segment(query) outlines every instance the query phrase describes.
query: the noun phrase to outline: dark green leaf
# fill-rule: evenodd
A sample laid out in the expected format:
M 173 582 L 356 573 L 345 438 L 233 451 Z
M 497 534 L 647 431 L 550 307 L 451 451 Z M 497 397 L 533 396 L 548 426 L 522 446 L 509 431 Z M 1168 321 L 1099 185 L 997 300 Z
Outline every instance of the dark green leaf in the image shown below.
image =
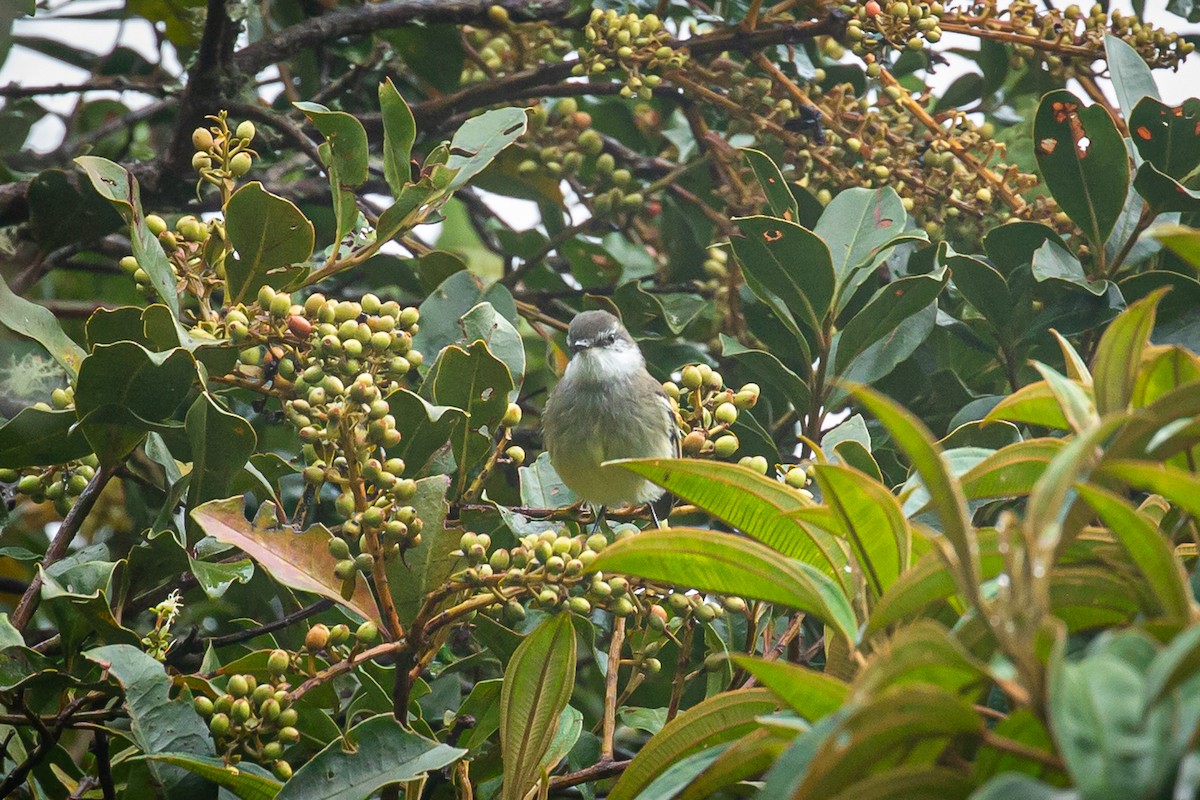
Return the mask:
M 416 136 L 416 125 L 410 109 L 389 78 L 379 85 L 378 95 L 382 113 L 384 132 L 384 177 L 395 196 L 411 180 L 411 149 Z
M 366 800 L 385 786 L 417 779 L 433 771 L 444 768 L 466 754 L 465 750 L 427 739 L 407 729 L 389 713 L 372 717 L 350 728 L 342 738 L 336 739 L 297 770 L 276 796 L 277 800 Z
M 874 253 L 904 233 L 908 218 L 900 198 L 891 187 L 872 189 L 857 187 L 840 191 L 827 206 L 814 231 L 828 246 L 837 283 L 844 300 L 849 298 L 847 288 L 859 284 L 854 278 L 855 271 L 869 261 Z
M 257 764 L 245 762 L 239 763 L 237 767 L 226 765 L 224 761 L 216 757 L 193 755 L 178 753 L 158 753 L 147 756 L 152 760 L 166 763 L 183 769 L 227 789 L 241 800 L 273 800 L 281 788 L 281 784 Z
M 324 136 L 332 154 L 332 162 L 326 165 L 335 167 L 343 185 L 350 187 L 360 186 L 368 178 L 368 142 L 365 130 L 360 122 L 352 115 L 344 112 L 332 111 L 320 104 L 307 102 L 296 102 L 295 106 L 300 109 Z
M 76 414 L 70 410 L 57 411 L 26 407 L 0 427 L 0 466 L 13 469 L 34 466 L 59 464 L 86 456 L 92 451 L 81 430 L 71 428 L 76 422 Z
M 284 287 L 305 270 L 297 264 L 307 260 L 312 254 L 315 235 L 313 225 L 295 205 L 288 200 L 265 190 L 258 181 L 243 184 L 230 198 L 226 212 L 228 237 L 238 256 L 226 260 L 226 280 L 227 302 L 232 305 L 253 299 L 261 286 Z
M 1034 254 L 1032 264 L 1032 274 L 1039 282 L 1053 279 L 1077 286 L 1097 296 L 1102 296 L 1107 290 L 1107 283 L 1103 280 L 1092 280 L 1084 271 L 1081 263 L 1077 258 L 1051 240 L 1047 240 Z
M 211 395 L 203 393 L 193 404 L 187 415 L 185 426 L 191 446 L 193 465 L 188 492 L 188 507 L 195 507 L 206 501 L 227 495 L 235 478 L 239 476 L 256 447 L 258 437 L 247 420 L 222 408 Z
M 397 421 L 397 427 L 402 435 L 401 444 L 388 452 L 404 459 L 406 463 L 406 475 L 418 475 L 437 451 L 447 445 L 452 433 L 466 418 L 466 412 L 461 409 L 447 406 L 432 405 L 418 395 L 401 387 L 387 397 L 391 413 Z
M 458 550 L 461 531 L 457 528 L 448 528 L 444 525 L 449 508 L 446 499 L 450 477 L 443 475 L 435 475 L 416 481 L 418 491 L 409 502 L 415 509 L 423 524 L 420 544 L 408 550 L 403 559 L 389 559 L 387 570 L 394 603 L 402 623 L 408 625 L 416 615 L 427 594 L 447 581 L 460 563 L 460 557 L 451 554 Z
M 1176 180 L 1182 180 L 1191 174 L 1200 164 L 1200 133 L 1196 130 L 1200 122 L 1200 99 L 1191 99 L 1174 108 L 1158 100 L 1155 95 L 1141 98 L 1128 118 L 1131 138 L 1140 155 L 1166 176 Z
M 483 341 L 491 353 L 506 365 L 514 386 L 508 393 L 508 402 L 515 402 L 524 379 L 526 359 L 523 342 L 515 327 L 489 303 L 482 302 L 469 310 L 459 321 L 463 333 L 462 341 L 467 344 L 477 341 Z
M 0 324 L 15 332 L 33 339 L 47 349 L 52 357 L 73 377 L 78 371 L 86 353 L 64 333 L 52 312 L 13 293 L 1 277 L 0 280 Z
M 771 216 L 792 222 L 800 222 L 798 205 L 777 165 L 763 152 L 750 148 L 739 148 L 746 163 L 751 169 L 767 200 L 767 205 Z
M 1107 110 L 1100 104 L 1085 107 L 1075 95 L 1062 89 L 1046 94 L 1041 100 L 1034 121 L 1035 152 L 1042 176 L 1058 204 L 1084 232 L 1096 250 L 1102 248 L 1121 211 L 1129 184 L 1129 161 L 1123 140 Z
M 487 111 L 466 121 L 455 133 L 450 144 L 450 157 L 445 166 L 456 171 L 446 190 L 453 191 L 464 185 L 473 177 L 484 170 L 498 154 L 525 133 L 527 125 L 527 115 L 523 108 L 509 107 Z
M 731 244 L 747 280 L 747 284 L 762 301 L 773 308 L 785 324 L 792 319 L 791 312 L 798 313 L 811 332 L 823 331 L 823 323 L 831 308 L 835 286 L 835 273 L 828 247 L 816 234 L 800 226 L 774 217 L 756 216 L 735 219 L 743 236 L 731 238 Z M 801 336 L 792 324 L 794 336 Z
M 858 356 L 865 352 L 869 347 L 898 329 L 903 322 L 927 307 L 935 300 L 949 280 L 949 270 L 942 269 L 936 273 L 902 278 L 880 288 L 862 310 L 849 321 L 839 335 L 836 347 L 836 361 L 839 372 L 845 372 Z

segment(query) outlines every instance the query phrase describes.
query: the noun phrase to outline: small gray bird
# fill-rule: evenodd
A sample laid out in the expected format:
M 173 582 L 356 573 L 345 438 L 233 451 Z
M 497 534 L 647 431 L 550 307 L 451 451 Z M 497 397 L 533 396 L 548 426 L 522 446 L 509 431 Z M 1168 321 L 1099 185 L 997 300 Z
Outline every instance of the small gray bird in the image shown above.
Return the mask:
M 647 372 L 641 351 L 619 320 L 611 314 L 599 310 L 582 312 L 574 317 L 568 329 L 567 341 L 571 356 L 567 369 L 547 401 L 542 418 L 545 443 L 551 462 L 566 485 L 588 504 L 600 508 L 646 503 L 660 498 L 665 490 L 633 473 L 617 466 L 602 467 L 603 462 L 621 458 L 679 457 L 679 431 L 672 407 L 660 383 Z

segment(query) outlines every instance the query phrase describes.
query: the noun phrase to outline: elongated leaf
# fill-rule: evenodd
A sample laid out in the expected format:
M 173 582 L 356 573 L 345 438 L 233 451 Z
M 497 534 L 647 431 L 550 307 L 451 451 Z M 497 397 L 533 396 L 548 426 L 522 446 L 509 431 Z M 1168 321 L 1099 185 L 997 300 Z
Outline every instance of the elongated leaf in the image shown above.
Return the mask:
M 303 267 L 291 267 L 305 261 L 312 255 L 315 235 L 313 225 L 291 201 L 265 190 L 260 182 L 255 181 L 243 185 L 230 198 L 227 209 L 227 234 L 237 256 L 226 260 L 226 281 L 227 303 L 233 305 L 253 298 L 262 286 L 283 287 L 303 271 Z
M 752 376 L 782 393 L 798 412 L 806 413 L 811 402 L 811 393 L 809 387 L 799 375 L 780 361 L 778 357 L 767 351 L 747 348 L 725 334 L 721 334 L 722 355 L 743 364 Z
M 433 771 L 446 767 L 466 754 L 465 750 L 427 739 L 405 728 L 390 714 L 381 714 L 359 723 L 345 733 L 345 737 L 336 739 L 297 770 L 276 796 L 277 800 L 366 800 L 385 786 L 417 779 Z
M 453 431 L 465 422 L 467 415 L 463 409 L 447 406 L 433 405 L 418 395 L 400 387 L 386 398 L 391 412 L 403 437 L 398 447 L 389 449 L 389 455 L 400 457 L 406 462 L 406 475 L 418 475 L 435 453 L 447 445 Z
M 363 618 L 381 622 L 375 603 L 364 581 L 358 580 L 350 600 L 343 598 L 340 591 L 341 583 L 332 573 L 337 562 L 328 551 L 328 542 L 332 534 L 322 525 L 315 525 L 303 533 L 296 533 L 289 529 L 270 530 L 255 527 L 243 514 L 244 497 L 210 501 L 191 510 L 190 516 L 206 534 L 222 542 L 238 547 L 282 584 L 296 590 L 315 593 L 345 606 Z
M 193 755 L 181 753 L 158 753 L 147 755 L 149 759 L 169 764 L 183 769 L 220 786 L 228 790 L 241 800 L 273 800 L 279 792 L 282 784 L 256 764 L 244 762 L 235 767 L 227 765 L 218 757 Z
M 701 508 L 742 532 L 785 555 L 815 567 L 828 575 L 836 577 L 845 563 L 835 539 L 821 531 L 808 529 L 787 518 L 785 514 L 813 505 L 798 493 L 783 484 L 744 467 L 725 463 L 685 459 L 644 459 L 617 462 L 663 487 L 677 496 Z
M 875 189 L 857 187 L 840 191 L 826 207 L 813 231 L 828 245 L 840 293 L 845 297 L 855 284 L 851 274 L 869 259 L 873 253 L 904 233 L 908 217 L 900 198 L 891 187 Z
M 959 569 L 973 576 L 971 583 L 978 586 L 979 550 L 974 530 L 971 526 L 961 485 L 952 475 L 943 456 L 934 443 L 934 438 L 925 425 L 910 412 L 883 395 L 863 386 L 851 386 L 848 391 L 861 403 L 888 429 L 896 443 L 905 454 L 923 481 L 931 497 L 930 504 L 937 513 L 944 535 L 956 553 Z
M 1157 305 L 1167 291 L 1164 286 L 1134 303 L 1108 325 L 1098 344 L 1093 371 L 1096 410 L 1102 415 L 1112 411 L 1125 409 L 1131 401 L 1144 350 L 1149 343 L 1149 337 L 1155 323 Z
M 457 171 L 447 187 L 447 192 L 452 192 L 465 184 L 489 165 L 501 151 L 516 141 L 527 130 L 527 116 L 524 108 L 508 107 L 487 111 L 466 121 L 454 134 L 450 147 L 450 156 L 445 166 Z
M 739 782 L 762 774 L 776 762 L 792 741 L 783 731 L 763 727 L 746 735 L 726 747 L 719 745 L 696 754 L 702 756 L 721 750 L 708 766 L 678 794 L 679 800 L 704 800 L 721 795 L 721 790 L 730 788 Z
M 257 436 L 247 420 L 220 407 L 210 395 L 206 393 L 199 396 L 189 411 L 185 425 L 191 445 L 193 468 L 188 489 L 188 505 L 193 508 L 210 499 L 227 496 L 233 481 L 242 471 L 256 447 Z
M 94 156 L 80 156 L 74 161 L 88 176 L 93 186 L 100 195 L 110 201 L 129 226 L 132 250 L 140 268 L 148 274 L 151 283 L 160 298 L 172 312 L 172 317 L 178 320 L 180 308 L 177 283 L 170 263 L 156 236 L 146 224 L 140 198 L 140 188 L 136 178 L 119 165 L 106 159 Z
M 379 86 L 378 92 L 384 130 L 384 142 L 383 149 L 385 178 L 394 195 L 398 195 L 401 190 L 411 179 L 411 151 L 416 135 L 416 125 L 411 111 L 395 87 L 390 78 L 386 78 Z
M 781 559 L 778 553 L 756 542 L 707 530 L 674 528 L 640 534 L 607 547 L 591 566 L 592 570 L 622 573 L 692 588 L 762 600 L 813 614 L 835 629 L 849 642 L 855 641 L 857 624 L 854 613 L 840 586 L 822 572 L 802 562 Z
M 1138 490 L 1161 495 L 1191 515 L 1200 517 L 1200 478 L 1193 472 L 1159 462 L 1110 459 L 1101 464 L 1099 474 L 1117 479 Z
M 746 163 L 752 170 L 759 185 L 763 190 L 771 216 L 791 222 L 800 222 L 798 205 L 777 165 L 763 152 L 750 148 L 739 148 Z
M 1132 113 L 1138 104 L 1144 97 L 1159 98 L 1159 93 L 1151 70 L 1139 53 L 1130 44 L 1115 36 L 1105 33 L 1104 42 L 1110 75 L 1121 112 L 1126 120 L 1131 120 Z
M 899 800 L 903 798 L 910 800 L 961 800 L 968 797 L 976 785 L 974 780 L 957 769 L 945 767 L 914 765 L 904 765 L 877 773 L 856 782 L 829 800 Z
M 980 259 L 962 255 L 956 255 L 947 259 L 945 263 L 952 272 L 954 284 L 967 301 L 988 320 L 994 328 L 1000 331 L 1006 330 L 1010 321 L 1014 306 L 1007 283 L 999 270 Z
M 633 800 L 666 768 L 692 754 L 740 737 L 754 728 L 756 716 L 772 713 L 778 705 L 778 701 L 768 689 L 750 689 L 722 693 L 700 703 L 676 717 L 646 743 L 623 773 L 608 795 L 608 800 Z
M 1079 484 L 1074 488 L 1095 511 L 1124 547 L 1133 562 L 1142 574 L 1164 615 L 1171 621 L 1185 624 L 1191 617 L 1191 605 L 1186 573 L 1176 559 L 1168 540 L 1147 518 L 1129 506 L 1117 495 L 1095 486 Z
M 812 473 L 820 488 L 823 503 L 827 504 L 840 524 L 836 531 L 848 540 L 875 596 L 881 595 L 907 567 L 910 539 L 907 522 L 895 497 L 886 487 L 854 469 L 836 465 L 817 465 L 812 468 Z M 805 509 L 791 513 L 792 518 L 804 519 Z
M 1039 426 L 1060 430 L 1070 430 L 1071 426 L 1048 383 L 1044 380 L 1032 384 L 1028 384 L 1002 400 L 984 417 L 985 421 L 1002 420 Z
M 515 402 L 524 379 L 526 360 L 523 342 L 516 328 L 488 302 L 480 302 L 460 318 L 459 324 L 463 332 L 462 342 L 467 346 L 476 341 L 483 341 L 493 355 L 503 362 L 508 369 L 513 385 L 508 394 L 508 402 Z
M 973 657 L 949 630 L 933 620 L 918 620 L 899 629 L 880 651 L 880 657 L 872 659 L 855 679 L 855 690 L 861 697 L 887 691 L 902 684 L 928 684 L 966 699 L 974 698 L 990 679 L 983 664 Z
M 295 106 L 300 109 L 323 135 L 330 146 L 332 161 L 328 165 L 336 168 L 342 183 L 351 187 L 357 187 L 367 180 L 368 172 L 368 139 L 361 122 L 352 115 L 344 112 L 332 111 L 320 104 L 307 102 L 296 102 Z
M 576 642 L 574 628 L 569 614 L 561 614 L 547 620 L 524 639 L 507 665 L 500 701 L 500 735 L 504 777 L 500 798 L 504 800 L 520 800 L 540 778 L 542 760 L 550 749 L 559 725 L 559 717 L 569 700 L 575 682 Z
M 1100 104 L 1085 107 L 1078 97 L 1067 91 L 1057 90 L 1043 96 L 1034 119 L 1035 153 L 1042 176 L 1058 204 L 1084 232 L 1096 250 L 1101 249 L 1120 214 L 1129 185 L 1129 161 L 1123 140 L 1107 110 Z
M 737 653 L 730 658 L 735 664 L 748 672 L 798 714 L 810 722 L 815 722 L 839 709 L 848 700 L 850 689 L 849 685 L 827 674 L 780 660 L 767 660 Z
M 998 775 L 971 796 L 971 800 L 1080 800 L 1080 794 L 1072 790 L 1059 790 L 1028 775 L 1010 772 Z
M 1197 144 L 1200 140 L 1196 127 L 1200 119 L 1200 100 L 1193 98 L 1176 107 L 1167 106 L 1155 97 L 1143 97 L 1128 117 L 1131 138 L 1140 155 L 1165 177 L 1183 182 L 1200 164 L 1200 155 L 1197 151 Z
M 775 300 L 782 302 L 785 308 L 799 315 L 812 332 L 821 332 L 825 318 L 830 310 L 835 288 L 834 268 L 828 247 L 817 235 L 797 224 L 773 217 L 755 216 L 734 219 L 743 236 L 731 238 L 731 245 L 746 277 L 748 285 L 763 302 L 774 307 Z
M 848 322 L 838 338 L 836 360 L 839 372 L 845 372 L 853 361 L 869 347 L 898 328 L 901 323 L 928 306 L 936 299 L 949 280 L 949 271 L 944 268 L 935 273 L 902 278 L 880 288 L 863 309 Z
M 1200 626 L 1192 625 L 1176 636 L 1154 660 L 1147 671 L 1144 692 L 1146 706 L 1154 705 L 1194 676 L 1200 668 Z
M 85 657 L 101 666 L 121 685 L 125 697 L 124 704 L 129 713 L 132 735 L 143 753 L 180 753 L 203 756 L 214 756 L 213 744 L 204 722 L 189 703 L 172 700 L 169 695 L 173 685 L 162 664 L 133 645 L 119 644 L 95 648 L 84 653 Z M 174 766 L 152 762 L 151 772 L 166 796 L 207 796 L 205 781 Z
M 1043 377 L 1049 389 L 1072 430 L 1078 432 L 1092 427 L 1099 419 L 1092 390 L 1074 381 L 1070 380 L 1047 365 L 1034 361 L 1033 365 Z
M 52 312 L 13 293 L 4 280 L 0 277 L 0 324 L 19 334 L 33 339 L 43 346 L 71 377 L 75 377 L 87 353 L 64 333 Z
M 408 502 L 414 507 L 423 524 L 420 544 L 408 550 L 404 559 L 390 559 L 386 565 L 393 597 L 401 622 L 407 626 L 416 615 L 427 594 L 447 581 L 460 563 L 460 556 L 452 555 L 458 548 L 461 532 L 459 528 L 446 528 L 445 521 L 449 508 L 446 497 L 451 478 L 445 475 L 433 475 L 416 481 L 417 491 Z
M 1041 476 L 1052 459 L 1061 449 L 1064 443 L 1061 439 L 1039 438 L 1013 444 L 997 451 L 970 469 L 961 479 L 964 495 L 970 500 L 1023 496 L 1028 494 Z

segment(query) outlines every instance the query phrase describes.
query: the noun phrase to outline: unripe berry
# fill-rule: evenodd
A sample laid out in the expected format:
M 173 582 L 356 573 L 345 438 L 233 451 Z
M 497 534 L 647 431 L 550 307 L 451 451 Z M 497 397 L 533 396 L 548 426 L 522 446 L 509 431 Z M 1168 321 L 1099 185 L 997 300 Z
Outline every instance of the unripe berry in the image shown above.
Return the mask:
M 738 411 L 734 404 L 730 402 L 724 402 L 717 407 L 714 413 L 714 417 L 718 422 L 726 424 L 733 424 L 737 419 L 738 415 Z
M 201 127 L 194 130 L 192 134 L 192 141 L 193 145 L 197 151 L 209 151 L 214 145 L 214 139 L 212 133 L 206 128 Z
M 148 230 L 156 237 L 167 231 L 167 224 L 163 218 L 158 215 L 150 214 L 145 217 L 145 222 Z
M 333 626 L 330 630 L 330 643 L 334 645 L 339 645 L 346 641 L 350 635 L 350 631 L 348 626 L 344 624 L 340 624 Z
M 230 719 L 225 713 L 214 713 L 209 723 L 209 730 L 215 736 L 222 736 L 228 732 L 230 727 Z
M 703 431 L 699 430 L 693 430 L 684 437 L 681 443 L 681 450 L 686 455 L 696 455 L 700 453 L 706 441 L 706 437 Z
M 240 724 L 245 722 L 250 718 L 252 710 L 249 701 L 245 698 L 239 698 L 233 703 L 230 713 L 230 717 L 232 721 Z
M 300 732 L 294 727 L 288 726 L 280 729 L 277 735 L 277 737 L 281 742 L 294 743 L 300 740 Z
M 191 162 L 192 167 L 197 171 L 203 171 L 211 168 L 212 164 L 211 158 L 206 153 L 198 152 L 193 155 Z
M 240 177 L 246 174 L 252 168 L 252 158 L 249 153 L 243 151 L 236 154 L 229 161 L 227 167 L 230 173 L 235 177 Z
M 510 403 L 507 408 L 504 416 L 501 421 L 501 426 L 510 428 L 519 424 L 522 418 L 522 411 L 519 405 L 515 403 Z
M 270 674 L 276 677 L 282 676 L 288 669 L 290 662 L 290 657 L 288 653 L 281 649 L 275 649 L 268 658 L 267 667 Z
M 732 434 L 726 434 L 719 437 L 714 444 L 714 454 L 720 458 L 727 458 L 733 455 L 737 450 L 740 443 L 736 435 Z
M 248 142 L 254 139 L 256 132 L 255 124 L 247 119 L 238 125 L 234 134 L 239 138 Z
M 681 381 L 684 387 L 690 390 L 698 389 L 703 383 L 703 376 L 698 367 L 694 365 L 685 366 L 681 373 Z
M 248 682 L 245 676 L 238 674 L 234 674 L 229 680 L 227 686 L 227 690 L 234 698 L 243 698 L 249 691 L 249 687 Z
M 506 455 L 514 465 L 520 466 L 525 462 L 526 456 L 525 450 L 522 447 L 514 445 L 506 449 L 505 453 Z
M 287 782 L 293 776 L 293 771 L 289 763 L 285 760 L 279 759 L 272 764 L 271 770 L 273 775 L 280 781 Z M 266 754 L 264 749 L 264 756 Z
M 210 698 L 203 696 L 196 696 L 193 701 L 193 706 L 196 711 L 204 717 L 208 717 L 212 715 L 214 711 L 214 704 Z

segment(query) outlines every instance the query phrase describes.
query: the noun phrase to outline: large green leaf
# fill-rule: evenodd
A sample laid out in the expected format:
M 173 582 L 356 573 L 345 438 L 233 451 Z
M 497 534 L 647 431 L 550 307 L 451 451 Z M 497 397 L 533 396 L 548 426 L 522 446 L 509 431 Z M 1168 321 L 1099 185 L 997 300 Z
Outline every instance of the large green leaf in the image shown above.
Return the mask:
M 515 402 L 524 379 L 526 359 L 523 342 L 516 328 L 488 302 L 480 302 L 460 318 L 459 324 L 463 333 L 462 341 L 468 345 L 475 341 L 483 341 L 487 346 L 489 351 L 507 366 L 514 387 L 508 392 L 508 402 Z
M 81 430 L 72 427 L 77 419 L 73 410 L 45 410 L 27 406 L 0 427 L 0 467 L 17 469 L 32 466 L 59 464 L 86 456 L 90 453 L 91 449 Z
M 1009 772 L 997 776 L 971 795 L 970 800 L 1080 800 L 1080 795 L 1072 790 L 1060 790 L 1027 775 Z
M 378 93 L 384 129 L 384 140 L 383 149 L 385 178 L 394 195 L 398 195 L 401 190 L 411 179 L 411 150 L 416 137 L 416 124 L 410 109 L 395 87 L 390 78 L 386 78 L 379 86 Z
M 980 312 L 997 331 L 1007 331 L 1012 317 L 1014 304 L 1006 280 L 996 268 L 980 259 L 963 255 L 955 255 L 946 259 L 945 263 L 952 272 L 954 284 L 961 294 L 976 310 Z
M 245 518 L 243 511 L 244 496 L 213 500 L 191 509 L 190 516 L 206 534 L 221 542 L 238 547 L 282 584 L 293 589 L 318 594 L 343 605 L 365 619 L 380 620 L 375 603 L 364 581 L 357 581 L 353 595 L 348 599 L 341 596 L 341 580 L 334 575 L 336 560 L 329 552 L 328 543 L 332 535 L 325 526 L 317 524 L 300 534 L 289 528 L 275 530 L 259 528 Z
M 299 265 L 312 255 L 315 235 L 313 225 L 291 201 L 265 190 L 260 182 L 255 181 L 243 185 L 230 198 L 226 211 L 228 236 L 237 256 L 226 260 L 226 303 L 233 305 L 252 299 L 264 284 L 277 288 L 287 285 L 305 269 Z
M 188 702 L 181 702 L 170 697 L 172 682 L 162 664 L 133 645 L 119 644 L 95 648 L 84 653 L 85 657 L 101 666 L 121 685 L 133 735 L 139 749 L 145 753 L 179 753 L 202 756 L 214 756 L 213 744 L 204 722 Z M 151 762 L 151 773 L 166 796 L 207 797 L 216 796 L 211 786 L 199 777 L 165 763 Z
M 1038 438 L 1016 443 L 1003 448 L 986 457 L 961 477 L 964 495 L 970 500 L 1025 496 L 1030 492 L 1053 458 L 1063 446 L 1063 440 L 1054 438 Z
M 433 475 L 416 481 L 417 491 L 409 501 L 422 521 L 421 543 L 407 551 L 403 559 L 388 559 L 387 569 L 393 600 L 402 623 L 407 626 L 416 615 L 427 594 L 447 581 L 460 563 L 460 557 L 452 554 L 458 549 L 461 532 L 459 528 L 447 528 L 444 523 L 449 509 L 446 499 L 450 478 L 444 475 Z
M 1192 606 L 1186 573 L 1175 557 L 1169 542 L 1151 521 L 1126 504 L 1119 496 L 1095 486 L 1079 484 L 1075 489 L 1095 511 L 1123 546 L 1134 564 L 1142 574 L 1164 617 L 1171 622 L 1186 624 L 1192 617 Z
M 817 569 L 802 562 L 782 559 L 776 551 L 754 541 L 702 529 L 673 528 L 645 533 L 608 546 L 593 563 L 590 569 L 626 574 L 685 587 L 767 601 L 809 613 L 821 619 L 850 642 L 856 641 L 857 621 L 846 595 L 838 584 Z
M 447 445 L 453 432 L 458 426 L 463 425 L 467 415 L 463 409 L 432 404 L 413 392 L 400 388 L 386 398 L 392 415 L 397 421 L 397 428 L 403 436 L 398 447 L 389 449 L 389 455 L 400 457 L 406 462 L 406 474 L 417 475 L 436 452 Z
M 874 253 L 904 233 L 908 217 L 900 198 L 890 186 L 876 189 L 857 187 L 840 191 L 826 207 L 813 231 L 828 245 L 840 295 L 845 299 L 861 281 L 854 274 L 858 268 L 864 266 Z
M 837 339 L 836 360 L 838 371 L 845 372 L 857 357 L 882 338 L 892 333 L 907 319 L 933 303 L 949 280 L 949 271 L 943 268 L 934 273 L 902 278 L 880 288 L 862 310 L 853 316 L 843 329 Z
M 786 398 L 799 413 L 807 413 L 811 402 L 811 393 L 809 387 L 799 375 L 781 362 L 777 356 L 765 350 L 746 348 L 734 339 L 720 333 L 720 340 L 722 347 L 722 356 L 733 359 L 745 366 L 752 376 L 762 381 L 765 386 L 782 392 Z
M 193 404 L 186 418 L 185 427 L 191 446 L 193 465 L 188 491 L 188 506 L 193 508 L 208 500 L 227 496 L 233 481 L 242 471 L 256 447 L 258 437 L 247 420 L 222 408 L 210 394 L 204 392 Z
M 33 339 L 43 346 L 50 354 L 72 377 L 76 375 L 86 354 L 62 329 L 52 312 L 13 293 L 4 280 L 0 277 L 0 324 L 19 334 Z
M 788 513 L 812 506 L 811 502 L 789 487 L 748 468 L 722 462 L 687 459 L 644 459 L 618 462 L 627 468 L 645 477 L 686 501 L 699 507 L 740 531 L 788 557 L 797 559 L 837 578 L 846 561 L 833 537 L 821 531 L 802 526 L 787 518 Z
M 1129 406 L 1141 366 L 1142 354 L 1149 343 L 1149 337 L 1154 328 L 1157 305 L 1168 289 L 1161 288 L 1132 304 L 1107 327 L 1097 347 L 1093 368 L 1096 412 L 1103 415 L 1112 411 L 1124 410 Z
M 767 200 L 767 205 L 771 216 L 791 222 L 800 222 L 799 210 L 796 200 L 778 167 L 764 152 L 750 148 L 739 148 L 746 164 L 752 171 Z
M 506 668 L 500 703 L 500 739 L 504 773 L 500 800 L 520 800 L 541 778 L 541 764 L 552 744 L 559 725 L 559 717 L 569 700 L 575 683 L 576 651 L 575 630 L 569 614 L 561 614 L 545 621 L 522 641 Z
M 1146 97 L 1158 99 L 1159 93 L 1151 70 L 1137 50 L 1125 41 L 1110 34 L 1105 34 L 1104 41 L 1110 76 L 1122 115 L 1129 121 L 1139 102 Z M 1130 125 L 1132 131 L 1133 125 L 1131 120 Z
M 363 721 L 346 731 L 342 738 L 336 739 L 297 770 L 276 796 L 277 800 L 365 800 L 386 786 L 418 779 L 431 772 L 444 768 L 466 754 L 465 750 L 427 739 L 407 729 L 390 714 L 382 714 Z
M 228 765 L 222 760 L 216 757 L 195 755 L 180 753 L 158 753 L 148 755 L 149 759 L 169 764 L 183 769 L 220 786 L 228 790 L 241 800 L 273 800 L 283 785 L 255 763 L 242 762 L 235 766 Z
M 753 730 L 756 718 L 772 712 L 780 703 L 768 689 L 748 689 L 719 694 L 692 707 L 667 724 L 642 747 L 608 794 L 608 800 L 634 800 L 660 774 L 672 765 L 691 755 L 737 738 Z
M 984 419 L 985 421 L 998 420 L 1027 424 L 1059 430 L 1071 430 L 1071 425 L 1047 382 L 1039 381 L 1027 385 L 1006 397 L 990 410 Z
M 827 674 L 782 660 L 768 660 L 746 655 L 738 654 L 730 657 L 734 664 L 750 673 L 760 683 L 798 714 L 810 722 L 815 722 L 839 709 L 848 699 L 851 690 L 847 684 Z
M 140 188 L 137 179 L 117 163 L 95 156 L 80 156 L 74 160 L 87 174 L 93 186 L 100 195 L 111 202 L 129 226 L 133 256 L 137 259 L 139 267 L 147 273 L 154 288 L 162 301 L 171 311 L 174 318 L 179 318 L 180 302 L 176 279 L 167 256 L 154 233 L 147 226 L 140 198 Z
M 1200 99 L 1193 98 L 1175 107 L 1168 106 L 1151 95 L 1141 99 L 1128 118 L 1131 138 L 1140 155 L 1164 175 L 1177 181 L 1185 179 L 1200 165 L 1200 133 L 1196 130 L 1200 122 Z
M 1035 153 L 1042 176 L 1057 203 L 1084 232 L 1096 250 L 1102 248 L 1122 209 L 1129 185 L 1129 161 L 1123 140 L 1106 108 L 1099 104 L 1085 107 L 1076 95 L 1064 90 L 1048 92 L 1041 100 L 1034 119 Z
M 734 219 L 743 236 L 731 238 L 731 245 L 751 289 L 763 302 L 776 309 L 782 304 L 785 324 L 795 312 L 812 332 L 820 332 L 831 307 L 835 289 L 835 275 L 829 249 L 817 235 L 795 223 L 772 217 L 754 216 Z
M 446 190 L 453 191 L 464 185 L 489 165 L 502 150 L 510 145 L 526 132 L 527 116 L 524 108 L 508 107 L 487 111 L 466 121 L 455 133 L 450 144 L 450 156 L 445 166 L 456 171 Z
M 444 348 L 431 368 L 422 386 L 422 393 L 436 404 L 464 409 L 468 418 L 456 427 L 451 440 L 456 462 L 463 473 L 484 456 L 491 445 L 490 440 L 478 433 L 483 427 L 493 431 L 507 410 L 509 393 L 514 389 L 513 377 L 505 363 L 496 357 L 482 340 L 476 340 L 465 348 L 454 345 Z

